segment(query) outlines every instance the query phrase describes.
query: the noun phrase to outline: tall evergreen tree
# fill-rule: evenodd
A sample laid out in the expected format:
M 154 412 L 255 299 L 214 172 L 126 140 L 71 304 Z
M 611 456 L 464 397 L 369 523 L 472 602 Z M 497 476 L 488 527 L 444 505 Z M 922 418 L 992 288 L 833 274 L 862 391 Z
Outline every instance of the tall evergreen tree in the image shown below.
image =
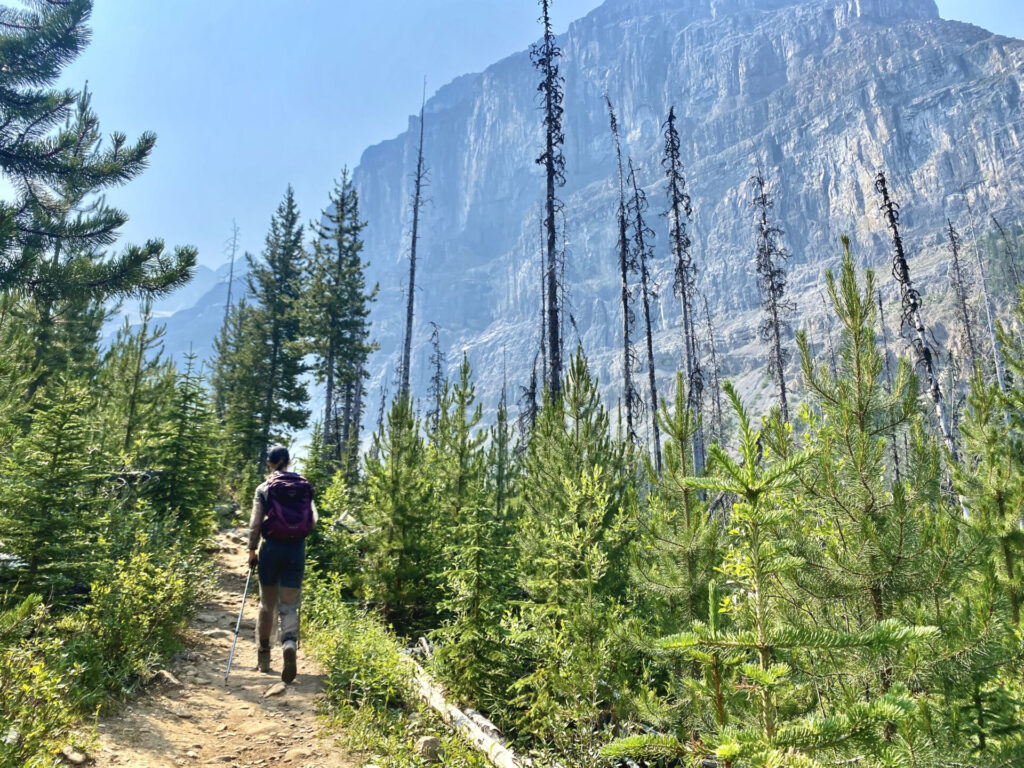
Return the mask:
M 343 469 L 350 481 L 357 469 L 356 463 L 363 410 L 363 383 L 367 359 L 374 346 L 370 343 L 369 306 L 376 296 L 376 287 L 367 290 L 362 250 L 361 233 L 366 223 L 359 218 L 358 195 L 346 168 L 330 197 L 330 205 L 322 214 L 320 226 L 316 228 L 309 266 L 310 279 L 301 308 L 304 330 L 308 334 L 315 359 L 313 370 L 317 380 L 325 384 L 325 401 L 322 425 L 325 458 L 332 470 Z
M 563 206 L 557 195 L 557 188 L 565 185 L 565 159 L 562 149 L 564 144 L 563 119 L 564 80 L 561 75 L 558 62 L 562 52 L 555 41 L 550 15 L 550 0 L 538 0 L 542 10 L 540 20 L 543 31 L 542 41 L 530 47 L 531 60 L 541 76 L 538 90 L 542 97 L 544 137 L 544 149 L 535 162 L 544 168 L 545 180 L 544 226 L 546 237 L 546 269 L 545 282 L 547 327 L 546 342 L 548 369 L 545 373 L 547 388 L 556 396 L 560 393 L 562 385 L 562 349 L 561 319 L 562 305 L 559 276 L 565 254 L 559 250 L 557 217 Z
M 673 106 L 664 125 L 665 150 L 662 162 L 668 182 L 670 238 L 672 252 L 675 260 L 674 289 L 681 303 L 683 342 L 683 362 L 685 374 L 686 402 L 695 423 L 692 434 L 694 470 L 699 475 L 703 470 L 705 455 L 703 426 L 700 420 L 704 383 L 695 328 L 695 268 L 690 250 L 691 242 L 686 223 L 692 218 L 692 203 L 688 192 L 681 157 L 681 146 Z
M 765 315 L 759 329 L 762 340 L 769 345 L 768 370 L 770 377 L 774 379 L 779 391 L 779 403 L 783 422 L 789 422 L 789 412 L 785 370 L 791 354 L 784 346 L 783 338 L 788 332 L 788 317 L 794 308 L 792 301 L 786 298 L 787 279 L 784 264 L 790 254 L 779 244 L 784 231 L 769 218 L 775 203 L 769 192 L 766 180 L 759 164 L 755 173 L 750 179 L 754 193 L 752 204 L 756 214 L 755 263 L 762 305 Z
M 221 428 L 221 442 L 224 448 L 222 461 L 227 471 L 226 485 L 242 501 L 246 501 L 254 482 L 262 474 L 262 467 L 258 464 L 262 442 L 262 425 L 261 414 L 264 401 L 263 384 L 267 375 L 267 361 L 263 353 L 262 334 L 256 310 L 244 298 L 233 306 L 228 315 L 227 322 L 214 341 L 215 355 L 210 380 L 213 390 L 213 407 Z
M 629 208 L 632 230 L 633 253 L 640 275 L 640 295 L 643 312 L 647 359 L 649 395 L 649 409 L 651 421 L 652 451 L 656 471 L 661 474 L 662 464 L 660 430 L 658 422 L 658 412 L 659 406 L 656 377 L 651 316 L 651 303 L 656 297 L 649 265 L 653 255 L 654 231 L 646 224 L 645 215 L 647 208 L 646 196 L 639 184 L 631 158 L 629 164 L 629 183 L 632 189 L 632 196 Z
M 616 115 L 610 97 L 605 95 L 609 114 L 610 126 L 615 146 L 618 178 L 619 204 L 617 217 L 618 233 L 618 261 L 621 281 L 620 294 L 622 309 L 622 335 L 623 393 L 622 397 L 626 419 L 626 438 L 637 444 L 638 438 L 634 422 L 634 411 L 639 407 L 639 395 L 633 383 L 633 370 L 637 363 L 631 339 L 635 323 L 635 314 L 631 306 L 632 291 L 630 285 L 630 275 L 636 271 L 637 267 L 635 256 L 631 247 L 628 232 L 629 225 L 627 213 L 625 181 L 620 140 Z
M 308 397 L 301 377 L 306 371 L 301 303 L 304 299 L 302 280 L 306 267 L 306 255 L 303 245 L 303 228 L 299 221 L 300 215 L 295 202 L 293 188 L 289 186 L 281 203 L 272 219 L 261 260 L 249 259 L 249 292 L 255 300 L 250 315 L 258 342 L 258 353 L 263 361 L 264 376 L 259 379 L 261 388 L 260 421 L 260 451 L 255 470 L 262 473 L 270 442 L 281 438 L 290 430 L 302 429 L 307 424 L 309 412 L 305 407 Z

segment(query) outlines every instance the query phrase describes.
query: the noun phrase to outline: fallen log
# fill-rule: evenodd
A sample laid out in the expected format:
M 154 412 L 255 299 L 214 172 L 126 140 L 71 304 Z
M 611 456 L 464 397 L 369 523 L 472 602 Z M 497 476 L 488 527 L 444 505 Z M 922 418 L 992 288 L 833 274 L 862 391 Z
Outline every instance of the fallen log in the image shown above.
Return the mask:
M 433 709 L 440 714 L 443 720 L 460 732 L 473 747 L 485 755 L 489 762 L 497 768 L 526 768 L 529 764 L 516 757 L 514 753 L 488 732 L 477 722 L 460 709 L 447 701 L 442 690 L 433 680 L 421 665 L 411 658 L 404 657 L 413 668 L 419 697 Z

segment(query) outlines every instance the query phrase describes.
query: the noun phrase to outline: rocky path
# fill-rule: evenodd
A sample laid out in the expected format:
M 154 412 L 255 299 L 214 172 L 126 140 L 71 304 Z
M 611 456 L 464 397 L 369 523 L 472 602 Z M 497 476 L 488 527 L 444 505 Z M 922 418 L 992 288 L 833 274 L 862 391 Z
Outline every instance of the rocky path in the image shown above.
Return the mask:
M 189 632 L 189 647 L 134 700 L 124 710 L 98 724 L 100 743 L 90 756 L 92 765 L 104 767 L 174 768 L 190 765 L 214 765 L 256 768 L 271 766 L 286 768 L 346 768 L 355 764 L 322 731 L 315 712 L 315 700 L 323 686 L 319 668 L 299 650 L 297 679 L 289 686 L 280 685 L 281 654 L 275 647 L 271 674 L 265 675 L 256 671 L 254 628 L 257 606 L 255 595 L 250 593 L 228 686 L 223 681 L 246 574 L 244 538 L 238 532 L 220 536 L 218 588 L 211 602 L 201 608 Z

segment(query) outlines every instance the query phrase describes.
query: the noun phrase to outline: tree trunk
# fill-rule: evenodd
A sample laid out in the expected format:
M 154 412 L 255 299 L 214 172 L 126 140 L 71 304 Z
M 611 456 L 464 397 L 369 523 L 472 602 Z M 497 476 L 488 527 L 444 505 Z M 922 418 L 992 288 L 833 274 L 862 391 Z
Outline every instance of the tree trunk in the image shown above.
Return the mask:
M 399 396 L 409 398 L 410 391 L 411 347 L 414 317 L 415 285 L 419 218 L 422 201 L 422 190 L 425 174 L 423 153 L 424 137 L 425 89 L 420 115 L 420 128 L 417 163 L 414 179 L 414 195 L 412 203 L 413 218 L 410 248 L 410 265 L 408 289 L 405 334 L 400 372 Z
M 621 283 L 620 291 L 622 314 L 623 398 L 625 403 L 626 431 L 627 440 L 635 443 L 637 439 L 634 423 L 634 409 L 636 395 L 632 378 L 633 356 L 631 338 L 631 329 L 633 325 L 633 314 L 630 304 L 630 292 L 628 278 L 630 265 L 624 177 L 620 141 L 616 116 L 610 98 L 605 96 L 609 112 L 611 130 L 615 145 L 619 191 L 618 226 L 619 231 L 618 254 Z

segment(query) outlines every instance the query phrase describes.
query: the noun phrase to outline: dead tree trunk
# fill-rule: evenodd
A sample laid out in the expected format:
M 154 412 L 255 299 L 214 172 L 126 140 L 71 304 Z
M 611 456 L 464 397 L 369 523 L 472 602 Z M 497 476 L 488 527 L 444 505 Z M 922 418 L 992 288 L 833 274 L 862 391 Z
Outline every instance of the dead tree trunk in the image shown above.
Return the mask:
M 717 347 L 713 325 L 706 296 L 702 296 L 710 348 L 712 385 L 714 394 L 715 435 L 720 446 L 725 447 L 724 433 L 723 414 L 721 399 L 721 375 L 717 352 Z
M 991 301 L 988 289 L 987 278 L 983 257 L 978 243 L 972 208 L 964 195 L 968 213 L 972 240 L 978 267 L 986 315 L 987 327 L 993 354 L 993 361 L 996 374 L 997 384 L 1001 392 L 1005 392 L 1005 381 L 1002 368 L 1001 351 L 995 328 Z
M 420 210 L 423 204 L 422 194 L 426 179 L 423 150 L 424 146 L 425 87 L 419 122 L 420 129 L 416 170 L 414 176 L 414 189 L 412 201 L 412 227 L 410 247 L 410 259 L 405 332 L 402 356 L 399 373 L 399 397 L 409 398 L 410 394 L 411 345 L 413 332 L 417 251 Z
M 947 234 L 952 262 L 951 281 L 956 297 L 957 312 L 962 326 L 967 355 L 967 367 L 972 377 L 981 362 L 975 342 L 968 301 L 968 296 L 970 285 L 970 277 L 963 268 L 960 259 L 960 250 L 961 238 L 949 219 L 947 219 Z
M 877 289 L 876 294 L 883 345 L 883 354 L 886 388 L 887 394 L 891 396 L 893 391 L 893 379 L 889 355 L 889 345 L 881 291 Z M 898 449 L 895 428 L 890 435 L 894 469 L 895 483 L 901 483 L 901 464 Z
M 1016 257 L 1011 248 L 1009 238 L 1003 226 L 994 216 L 990 216 L 993 223 L 999 232 L 1000 238 L 1003 244 L 1004 254 L 1006 261 L 1006 267 L 1014 284 L 1016 291 L 1019 291 L 1022 284 L 1021 276 L 1017 268 Z
M 546 300 L 548 361 L 547 384 L 554 398 L 561 392 L 562 362 L 559 281 L 559 270 L 561 258 L 558 247 L 557 216 L 562 207 L 555 190 L 565 184 L 565 160 L 562 151 L 564 136 L 562 125 L 563 109 L 563 79 L 560 75 L 558 61 L 562 52 L 556 44 L 550 18 L 550 0 L 541 0 L 543 35 L 542 41 L 531 47 L 531 60 L 542 76 L 538 89 L 542 96 L 544 119 L 544 151 L 535 161 L 544 168 L 546 185 L 545 207 L 546 257 Z
M 670 235 L 672 251 L 675 258 L 674 288 L 681 304 L 683 339 L 683 362 L 686 379 L 686 404 L 693 421 L 692 445 L 694 473 L 698 475 L 703 473 L 705 462 L 704 434 L 701 419 L 703 388 L 704 384 L 695 330 L 694 308 L 695 270 L 690 250 L 691 243 L 686 224 L 692 217 L 691 198 L 686 189 L 686 182 L 680 154 L 681 148 L 679 135 L 675 125 L 676 117 L 672 106 L 665 125 L 665 154 L 662 162 L 668 181 Z
M 787 276 L 782 265 L 789 255 L 780 245 L 779 240 L 784 233 L 782 229 L 770 222 L 769 214 L 775 203 L 769 193 L 760 164 L 751 179 L 754 189 L 753 206 L 756 212 L 756 253 L 755 260 L 762 305 L 766 315 L 760 326 L 761 339 L 769 344 L 768 374 L 775 380 L 779 390 L 779 401 L 783 422 L 789 422 L 789 417 L 785 370 L 791 353 L 783 347 L 782 336 L 789 328 L 787 318 L 794 308 L 792 302 L 785 298 Z
M 902 311 L 901 325 L 913 328 L 914 335 L 912 341 L 918 364 L 924 369 L 928 394 L 933 404 L 941 435 L 954 463 L 959 463 L 959 455 L 951 432 L 945 403 L 939 384 L 932 351 L 927 341 L 927 334 L 921 313 L 921 296 L 913 285 L 905 255 L 903 243 L 899 230 L 899 206 L 890 197 L 884 172 L 880 171 L 876 178 L 876 189 L 883 201 L 881 206 L 890 232 L 893 245 L 893 256 L 892 273 L 900 288 Z
M 227 325 L 229 315 L 232 303 L 232 296 L 234 268 L 238 245 L 240 231 L 235 220 L 232 220 L 232 234 L 227 244 L 230 255 L 229 275 L 224 317 L 224 325 Z
M 546 272 L 545 265 L 545 246 L 544 215 L 540 216 L 540 252 L 539 268 L 541 305 L 540 316 L 540 352 L 542 376 L 546 376 L 546 372 L 548 368 L 547 357 L 547 318 L 546 314 L 547 306 Z
M 633 194 L 630 211 L 633 227 L 634 258 L 638 266 L 640 274 L 641 301 L 644 320 L 648 369 L 650 400 L 650 413 L 655 471 L 660 475 L 662 470 L 660 431 L 658 423 L 658 412 L 659 404 L 657 391 L 651 320 L 650 303 L 654 293 L 648 265 L 652 252 L 654 232 L 645 222 L 644 215 L 647 209 L 646 196 L 639 186 L 632 160 L 629 160 L 629 183 L 632 188 Z
M 631 338 L 635 320 L 635 316 L 630 304 L 631 296 L 629 285 L 629 273 L 636 270 L 636 262 L 631 256 L 629 244 L 624 174 L 620 140 L 616 116 L 610 98 L 606 95 L 611 130 L 614 141 L 616 154 L 619 192 L 618 225 L 618 257 L 621 281 L 620 292 L 622 311 L 623 398 L 625 406 L 626 426 L 626 438 L 634 444 L 638 442 L 634 421 L 634 411 L 638 398 L 632 376 L 635 360 Z

